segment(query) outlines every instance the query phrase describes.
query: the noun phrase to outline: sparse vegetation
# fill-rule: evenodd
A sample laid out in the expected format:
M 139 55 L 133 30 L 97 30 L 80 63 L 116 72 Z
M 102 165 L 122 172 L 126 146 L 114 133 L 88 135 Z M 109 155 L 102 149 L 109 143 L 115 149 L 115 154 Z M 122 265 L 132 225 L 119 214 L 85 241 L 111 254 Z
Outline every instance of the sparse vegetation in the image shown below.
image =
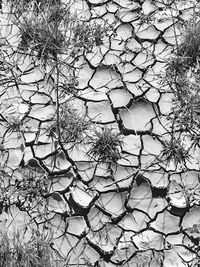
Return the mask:
M 32 13 L 31 16 L 24 17 L 22 22 L 19 23 L 20 38 L 19 49 L 25 52 L 35 56 L 43 62 L 52 61 L 57 59 L 58 54 L 63 53 L 67 45 L 66 39 L 65 32 L 67 25 L 69 18 L 68 9 L 61 5 L 55 5 L 57 6 L 47 8 L 45 11 L 38 14 Z
M 63 46 L 65 40 L 64 37 L 60 31 L 56 31 L 52 26 L 48 25 L 43 21 L 38 23 L 32 20 L 28 20 L 21 24 L 20 28 L 21 36 L 20 49 L 29 51 L 28 50 L 29 47 L 31 49 L 30 53 L 36 52 L 38 59 L 42 59 L 46 60 L 49 56 L 53 59 L 56 57 L 57 53 L 61 52 L 61 50 Z
M 107 128 L 103 128 L 100 130 L 95 130 L 94 135 L 90 138 L 89 142 L 91 146 L 90 150 L 88 152 L 89 155 L 96 160 L 102 162 L 107 162 L 111 163 L 112 162 L 116 163 L 121 157 L 121 155 L 120 150 L 123 143 L 121 135 L 113 130 L 114 129 Z
M 174 162 L 176 166 L 178 164 L 183 164 L 187 162 L 185 161 L 190 159 L 190 155 L 188 151 L 185 147 L 183 142 L 180 140 L 174 137 L 169 140 L 171 141 L 165 141 L 163 144 L 163 149 L 160 156 L 161 160 L 168 163 L 170 162 Z
M 46 192 L 47 182 L 43 171 L 26 166 L 15 171 L 12 175 L 1 172 L 0 189 L 0 208 L 1 212 L 3 211 L 7 212 L 9 206 L 14 205 L 19 208 L 27 211 L 31 210 L 36 204 L 41 202 L 43 199 L 42 195 Z
M 46 9 L 57 6 L 61 4 L 61 1 L 59 0 L 6 0 L 10 8 L 11 13 L 20 16 L 25 12 L 27 13 L 31 11 L 34 12 L 38 13 L 45 10 Z
M 175 53 L 168 65 L 165 80 L 168 84 L 170 89 L 169 89 L 173 96 L 172 99 L 172 111 L 168 118 L 172 123 L 174 129 L 182 132 L 186 132 L 190 135 L 191 139 L 196 145 L 198 141 L 200 122 L 200 70 L 199 66 L 200 46 L 200 25 L 199 21 L 193 19 L 186 23 L 183 29 L 183 37 L 180 43 L 177 42 L 177 46 L 175 49 Z
M 169 185 L 172 179 L 178 178 L 181 182 L 191 180 L 184 177 L 186 169 L 190 175 L 198 165 L 188 171 L 187 166 L 191 159 L 192 142 L 196 149 L 200 147 L 200 67 L 199 63 L 200 49 L 200 23 L 194 19 L 186 23 L 183 28 L 183 38 L 177 41 L 172 58 L 169 62 L 165 79 L 172 95 L 172 110 L 166 115 L 164 105 L 169 103 L 167 97 L 171 94 L 162 94 L 163 88 L 159 88 L 155 74 L 163 64 L 162 52 L 167 56 L 169 44 L 175 40 L 171 34 L 184 10 L 176 12 L 176 1 L 122 1 L 62 0 L 5 0 L 2 4 L 9 3 L 8 14 L 2 10 L 2 21 L 9 22 L 2 31 L 1 82 L 1 101 L 9 99 L 7 110 L 0 118 L 1 136 L 0 154 L 1 158 L 0 183 L 0 215 L 7 217 L 15 222 L 15 211 L 28 215 L 26 229 L 29 234 L 32 225 L 49 233 L 53 230 L 51 239 L 33 230 L 31 239 L 22 240 L 20 233 L 0 232 L 0 267 L 35 267 L 100 266 L 108 265 L 125 266 L 167 265 L 164 258 L 170 257 L 172 249 L 175 255 L 190 264 L 187 249 L 191 251 L 199 245 L 199 237 L 189 238 L 183 213 L 189 214 L 191 207 L 199 206 L 199 176 L 192 173 L 191 181 L 196 184 L 188 189 L 188 184 L 175 187 L 173 196 L 179 205 L 176 212 L 169 200 Z M 177 233 L 182 237 L 181 243 L 174 246 L 170 242 Z M 56 257 L 53 249 L 54 245 L 65 258 L 65 262 Z M 25 104 L 12 110 L 12 103 L 22 99 Z M 84 107 L 84 115 L 77 106 L 80 102 Z M 97 119 L 102 113 L 102 122 L 91 119 L 92 115 Z M 190 202 L 185 211 L 182 199 Z M 171 163 L 181 168 L 171 169 Z M 104 103 L 110 107 L 102 111 Z M 127 137 L 123 151 L 124 139 L 122 133 Z M 164 146 L 159 156 L 160 146 L 160 142 Z M 113 124 L 118 126 L 119 130 L 112 128 Z M 156 21 L 156 12 L 161 13 Z M 143 118 L 139 121 L 140 111 Z M 123 95 L 123 101 L 117 98 Z M 122 162 L 123 152 L 126 156 Z M 134 104 L 141 99 L 139 105 Z M 195 211 L 193 218 L 199 213 Z M 174 228 L 170 232 L 170 224 Z
M 168 84 L 176 86 L 183 85 L 185 81 L 187 82 L 187 86 L 190 81 L 186 81 L 191 74 L 199 74 L 199 67 L 200 45 L 200 22 L 198 17 L 194 14 L 191 20 L 185 22 L 182 26 L 181 30 L 182 34 L 179 38 L 176 36 L 177 39 L 173 54 L 171 58 L 168 63 L 166 74 L 166 79 Z
M 192 68 L 194 70 L 196 67 L 199 61 L 200 51 L 200 21 L 196 18 L 195 17 L 190 20 L 184 24 L 182 31 L 183 34 L 181 39 L 177 42 L 177 46 L 174 48 L 175 50 L 172 58 L 168 65 L 167 75 L 168 74 L 170 78 L 172 76 L 170 75 L 177 76 L 182 75 L 188 70 Z
M 192 20 L 187 23 L 183 30 L 183 39 L 180 45 L 176 48 L 177 50 L 177 57 L 181 57 L 186 61 L 184 62 L 188 67 L 192 66 L 198 62 L 198 59 L 200 55 L 200 22 L 196 21 L 198 22 Z M 184 31 L 185 29 L 185 33 Z
M 83 141 L 83 140 L 86 136 L 87 132 L 90 128 L 91 127 L 91 123 L 85 116 L 80 114 L 77 109 L 73 108 L 72 106 L 67 103 L 66 103 L 61 106 L 61 108 L 59 122 L 59 123 L 61 138 L 62 143 L 77 142 Z M 58 137 L 58 126 L 56 121 L 50 129 L 50 136 Z
M 112 28 L 111 26 L 107 25 L 106 21 L 103 25 L 98 24 L 94 22 L 87 23 L 77 21 L 73 29 L 72 46 L 76 49 L 72 51 L 74 52 L 72 53 L 81 52 L 79 51 L 91 52 L 92 48 L 95 46 L 99 46 L 103 44 L 103 38 L 108 35 L 108 32 L 113 29 Z
M 199 128 L 200 124 L 200 117 L 199 119 L 200 111 L 200 88 L 199 81 L 200 83 L 200 78 L 199 74 L 193 74 L 192 76 L 186 77 L 182 76 L 177 78 L 176 83 L 173 87 L 172 91 L 173 95 L 173 107 L 172 112 L 173 110 L 173 116 L 179 126 L 180 129 L 183 130 L 187 131 L 192 132 Z
M 16 22 L 19 29 L 20 40 L 18 47 L 19 52 L 30 55 L 40 60 L 43 65 L 56 63 L 60 55 L 64 55 L 64 57 L 70 59 L 71 63 L 70 67 L 73 67 L 73 60 L 75 63 L 80 55 L 91 52 L 94 46 L 99 46 L 103 44 L 104 37 L 109 35 L 113 28 L 105 21 L 104 23 L 100 24 L 93 20 L 92 22 L 80 21 L 77 19 L 76 15 L 69 12 L 70 6 L 69 4 L 64 4 L 59 1 L 54 1 L 52 0 L 53 4 L 42 2 L 37 3 L 34 1 L 26 4 L 29 5 L 30 14 L 22 16 L 24 17 Z M 38 10 L 37 12 L 31 11 L 31 3 L 33 4 L 32 10 L 36 6 Z
M 13 119 L 6 122 L 6 123 L 8 131 L 15 132 L 13 131 L 17 131 L 17 132 L 21 130 L 23 123 L 23 122 L 16 118 Z
M 51 247 L 52 239 L 47 238 L 40 234 L 39 235 L 35 235 L 29 240 L 24 241 L 20 236 L 20 232 L 15 232 L 10 235 L 6 232 L 2 231 L 0 233 L 0 267 L 55 267 L 59 267 L 64 266 L 64 262 L 59 259 L 55 254 L 55 253 Z

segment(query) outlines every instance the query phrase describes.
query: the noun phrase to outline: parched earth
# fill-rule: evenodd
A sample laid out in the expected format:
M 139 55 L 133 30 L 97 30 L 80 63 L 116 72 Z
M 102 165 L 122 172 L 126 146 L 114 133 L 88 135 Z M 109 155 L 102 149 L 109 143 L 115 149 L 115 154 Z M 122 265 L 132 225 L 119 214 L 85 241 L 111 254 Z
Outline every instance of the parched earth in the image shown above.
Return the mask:
M 199 150 L 190 150 L 190 159 L 180 164 L 162 159 L 163 144 L 171 138 L 171 123 L 168 118 L 172 105 L 172 95 L 168 87 L 163 82 L 167 62 L 172 54 L 174 46 L 181 36 L 181 23 L 194 13 L 194 2 L 160 0 L 150 1 L 134 0 L 76 0 L 70 6 L 70 13 L 75 13 L 79 21 L 100 23 L 113 26 L 111 32 L 105 36 L 102 43 L 94 46 L 86 53 L 79 53 L 73 66 L 73 74 L 76 79 L 71 90 L 56 87 L 56 73 L 50 66 L 42 67 L 39 61 L 16 52 L 19 44 L 19 30 L 14 18 L 6 12 L 6 7 L 2 8 L 1 21 L 1 65 L 0 110 L 1 170 L 0 223 L 11 231 L 18 228 L 24 238 L 28 238 L 34 229 L 53 235 L 53 246 L 66 261 L 67 266 L 92 266 L 107 267 L 122 266 L 126 267 L 147 266 L 157 267 L 184 266 L 199 266 L 200 216 Z M 92 138 L 92 130 L 88 130 L 81 140 L 60 143 L 55 129 L 56 115 L 58 108 L 57 98 L 61 107 L 66 103 L 71 106 L 76 114 L 80 114 L 89 121 L 92 128 L 111 128 L 123 138 L 120 158 L 115 162 L 102 162 L 90 156 L 88 152 L 92 148 L 88 138 Z M 68 78 L 71 74 L 71 69 L 64 65 L 63 72 Z M 62 61 L 66 62 L 70 59 L 63 54 Z

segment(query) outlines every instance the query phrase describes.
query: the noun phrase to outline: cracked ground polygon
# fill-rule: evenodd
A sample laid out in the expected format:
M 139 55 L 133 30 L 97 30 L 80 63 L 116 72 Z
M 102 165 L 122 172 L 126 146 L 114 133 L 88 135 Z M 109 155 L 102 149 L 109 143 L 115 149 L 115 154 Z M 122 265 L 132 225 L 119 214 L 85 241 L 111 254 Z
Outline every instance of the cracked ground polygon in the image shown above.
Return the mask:
M 179 37 L 180 31 L 179 24 L 192 10 L 193 4 L 181 5 L 172 1 L 84 0 L 76 0 L 70 7 L 70 13 L 76 12 L 79 20 L 84 24 L 89 22 L 107 24 L 113 27 L 102 43 L 93 47 L 90 51 L 77 54 L 74 70 L 64 66 L 62 70 L 63 74 L 60 81 L 63 86 L 59 88 L 59 99 L 60 105 L 68 104 L 76 110 L 78 114 L 88 119 L 92 127 L 113 129 L 122 136 L 121 157 L 115 162 L 102 162 L 88 155 L 92 145 L 86 140 L 92 136 L 90 130 L 77 141 L 64 142 L 61 147 L 54 126 L 56 122 L 56 86 L 55 75 L 50 66 L 42 67 L 39 61 L 15 52 L 19 41 L 19 29 L 3 9 L 1 16 L 1 56 L 4 63 L 0 69 L 1 78 L 0 87 L 0 117 L 1 145 L 0 149 L 1 183 L 2 192 L 0 205 L 1 211 L 0 220 L 10 231 L 15 227 L 21 231 L 21 235 L 26 238 L 32 229 L 38 229 L 42 231 L 53 231 L 54 248 L 66 260 L 67 266 L 98 266 L 102 267 L 127 266 L 198 266 L 200 231 L 199 225 L 200 197 L 198 151 L 194 152 L 191 159 L 180 166 L 160 160 L 164 143 L 170 139 L 170 122 L 166 119 L 171 109 L 171 95 L 161 83 L 161 78 L 164 74 L 167 62 L 176 43 L 175 31 Z M 71 86 L 64 87 L 66 80 L 65 76 L 77 76 L 77 81 L 70 80 Z M 67 60 L 63 54 L 63 61 Z

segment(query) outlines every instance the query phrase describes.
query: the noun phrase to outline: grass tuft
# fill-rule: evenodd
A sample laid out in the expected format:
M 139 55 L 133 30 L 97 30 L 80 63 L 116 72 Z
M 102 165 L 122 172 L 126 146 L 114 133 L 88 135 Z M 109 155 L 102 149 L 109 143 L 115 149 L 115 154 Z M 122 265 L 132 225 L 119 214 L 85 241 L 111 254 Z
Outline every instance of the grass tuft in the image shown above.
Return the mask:
M 185 60 L 191 67 L 191 65 L 196 63 L 200 55 L 200 22 L 190 22 L 186 24 L 184 38 L 183 36 L 183 40 L 180 45 L 177 49 L 177 55 L 186 59 Z
M 199 136 L 200 120 L 200 74 L 198 71 L 195 73 L 189 70 L 182 75 L 177 76 L 176 81 L 171 85 L 170 90 L 173 96 L 172 99 L 172 112 L 168 116 L 169 120 L 173 121 L 173 126 L 178 130 L 183 131 L 189 133 L 190 136 L 197 141 L 195 136 Z
M 169 86 L 169 90 L 172 95 L 172 112 L 168 115 L 168 119 L 172 121 L 172 127 L 176 130 L 188 133 L 191 139 L 195 146 L 199 143 L 200 112 L 200 67 L 199 63 L 200 53 L 200 23 L 198 19 L 194 15 L 194 18 L 185 24 L 183 28 L 183 37 L 179 44 L 177 41 L 174 56 L 170 61 L 167 68 L 165 80 Z M 180 149 L 177 154 L 182 154 Z M 172 148 L 175 145 L 171 144 Z M 180 145 L 178 142 L 178 148 Z M 175 153 L 174 156 L 176 158 Z
M 20 39 L 19 49 L 26 52 L 30 51 L 30 54 L 36 55 L 38 59 L 43 61 L 46 62 L 50 59 L 55 60 L 57 56 L 62 50 L 64 46 L 65 40 L 64 36 L 63 35 L 60 30 L 57 29 L 55 25 L 51 24 L 48 24 L 48 21 L 41 19 L 43 20 L 39 20 L 36 18 L 30 18 L 26 19 L 25 19 L 23 23 L 21 23 L 20 27 L 21 41 Z
M 106 21 L 102 24 L 98 24 L 96 21 L 88 22 L 84 21 L 80 22 L 77 18 L 76 14 L 70 14 L 70 5 L 59 3 L 50 4 L 46 3 L 46 8 L 42 8 L 42 3 L 38 4 L 39 10 L 38 12 L 31 12 L 26 16 L 24 15 L 22 20 L 18 24 L 20 36 L 20 40 L 18 48 L 22 51 L 36 57 L 46 63 L 49 61 L 57 61 L 57 57 L 62 54 L 67 55 L 72 59 L 76 59 L 78 55 L 91 52 L 94 46 L 98 46 L 103 45 L 103 41 L 104 37 L 109 35 L 109 32 L 112 32 L 112 27 Z
M 175 138 L 171 138 L 171 140 L 169 141 L 165 141 L 163 145 L 163 149 L 161 153 L 161 159 L 167 162 L 167 163 L 171 162 L 171 161 L 175 163 L 175 165 L 179 164 L 183 164 L 188 160 L 190 159 L 189 151 L 185 149 L 184 145 L 179 139 Z
M 187 22 L 183 28 L 183 36 L 181 41 L 176 45 L 175 50 L 174 56 L 170 61 L 168 65 L 167 73 L 170 78 L 173 75 L 177 76 L 178 75 L 182 74 L 190 68 L 194 68 L 199 61 L 200 53 L 200 22 L 192 20 L 192 21 Z
M 122 139 L 119 133 L 115 133 L 113 129 L 106 128 L 102 128 L 99 132 L 99 130 L 95 130 L 94 134 L 91 138 L 89 142 L 91 145 L 91 147 L 88 153 L 90 156 L 99 161 L 103 162 L 107 162 L 111 163 L 112 162 L 116 163 L 121 157 L 120 148 L 122 147 L 123 143 Z
M 90 128 L 91 127 L 91 123 L 88 119 L 87 121 L 84 115 L 79 114 L 78 110 L 69 105 L 69 104 L 66 103 L 61 106 L 61 110 L 60 114 L 59 123 L 61 137 L 61 141 L 64 143 L 74 142 L 78 142 L 82 141 L 85 137 L 87 132 Z M 58 136 L 58 126 L 56 121 L 50 129 L 50 136 L 54 136 L 54 137 Z
M 92 22 L 87 23 L 85 22 L 80 22 L 78 21 L 72 30 L 73 32 L 72 43 L 75 48 L 79 50 L 83 50 L 89 52 L 91 51 L 94 46 L 98 46 L 103 45 L 103 38 L 108 35 L 109 30 L 111 30 L 111 27 L 106 24 L 106 22 L 102 25 Z

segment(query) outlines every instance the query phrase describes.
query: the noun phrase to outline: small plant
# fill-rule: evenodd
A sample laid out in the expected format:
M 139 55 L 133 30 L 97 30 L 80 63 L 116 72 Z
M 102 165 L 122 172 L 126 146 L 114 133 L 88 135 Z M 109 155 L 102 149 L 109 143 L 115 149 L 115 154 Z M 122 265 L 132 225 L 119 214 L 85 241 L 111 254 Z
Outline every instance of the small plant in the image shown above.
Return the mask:
M 79 142 L 83 140 L 88 129 L 89 131 L 91 124 L 91 122 L 87 120 L 86 119 L 84 115 L 80 115 L 77 109 L 75 109 L 66 103 L 62 105 L 60 114 L 59 123 L 60 133 L 61 137 L 61 141 L 64 143 L 75 142 Z M 56 121 L 50 129 L 50 136 L 58 137 L 58 126 Z
M 11 205 L 14 205 L 20 209 L 26 211 L 32 211 L 33 207 L 37 204 L 44 202 L 43 196 L 47 190 L 47 182 L 46 178 L 41 170 L 29 168 L 30 167 L 23 167 L 25 168 L 20 168 L 10 175 L 3 172 L 1 172 L 0 187 L 0 212 L 8 212 Z M 2 169 L 5 166 L 1 166 Z M 40 213 L 41 216 L 41 210 Z
M 62 93 L 64 96 L 68 95 L 72 95 L 74 96 L 75 94 L 75 97 L 78 93 L 78 87 L 79 83 L 76 77 L 74 76 L 72 76 L 68 78 L 61 87 L 62 89 Z
M 79 22 L 75 14 L 70 14 L 70 8 L 68 4 L 63 4 L 56 0 L 52 5 L 47 3 L 42 2 L 36 5 L 40 10 L 37 12 L 31 12 L 30 15 L 23 16 L 23 21 L 18 23 L 20 35 L 19 49 L 36 57 L 43 62 L 52 61 L 56 61 L 58 55 L 63 54 L 72 60 L 72 59 L 76 61 L 77 55 L 90 52 L 94 46 L 99 46 L 103 44 L 103 38 L 108 35 L 112 27 L 106 23 L 99 24 L 94 21 L 90 22 Z M 46 4 L 46 9 L 41 7 Z
M 19 48 L 20 50 L 28 52 L 29 50 L 31 55 L 35 55 L 38 59 L 43 61 L 46 62 L 50 59 L 51 60 L 55 60 L 58 54 L 61 53 L 65 43 L 65 39 L 63 35 L 59 29 L 57 29 L 55 25 L 51 24 L 50 24 L 44 19 L 39 20 L 36 18 L 33 18 L 29 19 L 25 19 L 23 23 L 21 23 L 20 28 L 20 35 L 21 33 Z
M 28 2 L 34 6 L 32 8 L 33 10 L 22 16 L 24 17 L 16 22 L 19 29 L 19 35 L 20 39 L 18 47 L 21 51 L 25 52 L 30 55 L 35 56 L 40 60 L 45 63 L 49 62 L 56 61 L 59 54 L 66 52 L 66 51 L 70 37 L 67 37 L 67 32 L 71 29 L 73 21 L 73 16 L 69 12 L 69 4 L 63 4 L 60 0 L 40 1 L 33 0 Z M 38 11 L 36 13 L 34 7 L 38 7 Z
M 109 31 L 113 28 L 105 22 L 103 25 L 99 24 L 95 22 L 80 22 L 78 21 L 72 30 L 72 40 L 71 38 L 72 49 L 71 56 L 75 56 L 77 53 L 84 52 L 91 52 L 92 48 L 95 46 L 99 46 L 103 44 L 103 39 L 106 35 L 107 37 L 109 33 Z
M 13 132 L 20 132 L 23 127 L 23 122 L 21 121 L 17 118 L 13 118 L 13 119 L 6 122 L 6 126 L 8 131 Z
M 183 27 L 183 37 L 179 44 L 177 40 L 177 45 L 175 48 L 174 56 L 172 58 L 169 62 L 167 70 L 167 76 L 169 76 L 169 78 L 173 76 L 181 75 L 191 68 L 195 68 L 199 61 L 200 53 L 200 22 L 195 19 L 193 19 L 186 23 Z
M 44 172 L 39 171 L 38 169 L 34 169 L 30 167 L 26 167 L 19 169 L 16 173 L 13 178 L 15 178 L 13 190 L 16 196 L 17 195 L 18 196 L 15 203 L 18 207 L 25 209 L 25 205 L 27 210 L 28 209 L 30 208 L 30 210 L 33 205 L 35 205 L 36 200 L 39 203 L 42 199 L 42 195 L 43 195 L 46 189 L 47 185 L 47 181 L 45 175 L 44 177 Z
M 198 21 L 190 21 L 186 24 L 185 29 L 185 33 L 183 39 L 183 40 L 179 46 L 177 48 L 177 56 L 181 57 L 185 59 L 185 63 L 187 62 L 188 64 L 186 65 L 190 66 L 197 63 L 197 61 L 200 55 L 200 22 Z
M 106 128 L 102 128 L 99 132 L 99 130 L 95 130 L 94 134 L 91 138 L 89 142 L 91 145 L 91 147 L 88 153 L 88 154 L 94 158 L 99 161 L 106 162 L 116 162 L 121 158 L 120 149 L 123 144 L 122 138 L 121 138 L 120 134 L 113 131 L 113 129 Z
M 103 44 L 103 40 L 102 40 L 107 30 L 105 26 L 104 27 L 95 23 L 96 24 L 91 24 L 82 22 L 81 24 L 79 21 L 73 30 L 74 35 L 73 39 L 72 39 L 77 46 L 81 46 L 82 43 L 86 48 L 87 48 L 91 47 L 93 44 L 94 42 L 96 46 L 99 46 Z
M 172 122 L 173 128 L 178 131 L 185 132 L 189 135 L 194 146 L 198 145 L 199 141 L 200 116 L 200 75 L 199 71 L 193 72 L 189 69 L 188 71 L 181 75 L 180 74 L 176 77 L 176 81 L 173 82 L 170 87 L 170 91 L 172 94 L 172 112 L 168 116 L 168 120 Z
M 174 137 L 172 137 L 170 141 L 165 141 L 163 144 L 163 149 L 160 156 L 162 160 L 163 161 L 168 163 L 171 162 L 171 161 L 175 163 L 175 165 L 179 164 L 183 164 L 188 160 L 190 159 L 189 151 L 185 149 L 184 144 L 178 139 Z
M 200 117 L 200 70 L 199 66 L 200 46 L 200 23 L 198 19 L 194 16 L 194 18 L 190 20 L 184 25 L 183 29 L 184 31 L 182 40 L 179 43 L 178 40 L 175 48 L 175 52 L 173 57 L 170 61 L 167 68 L 165 80 L 169 86 L 169 90 L 172 95 L 172 111 L 170 115 L 169 113 L 168 119 L 171 120 L 176 130 L 187 132 L 195 146 L 198 144 L 199 137 Z

